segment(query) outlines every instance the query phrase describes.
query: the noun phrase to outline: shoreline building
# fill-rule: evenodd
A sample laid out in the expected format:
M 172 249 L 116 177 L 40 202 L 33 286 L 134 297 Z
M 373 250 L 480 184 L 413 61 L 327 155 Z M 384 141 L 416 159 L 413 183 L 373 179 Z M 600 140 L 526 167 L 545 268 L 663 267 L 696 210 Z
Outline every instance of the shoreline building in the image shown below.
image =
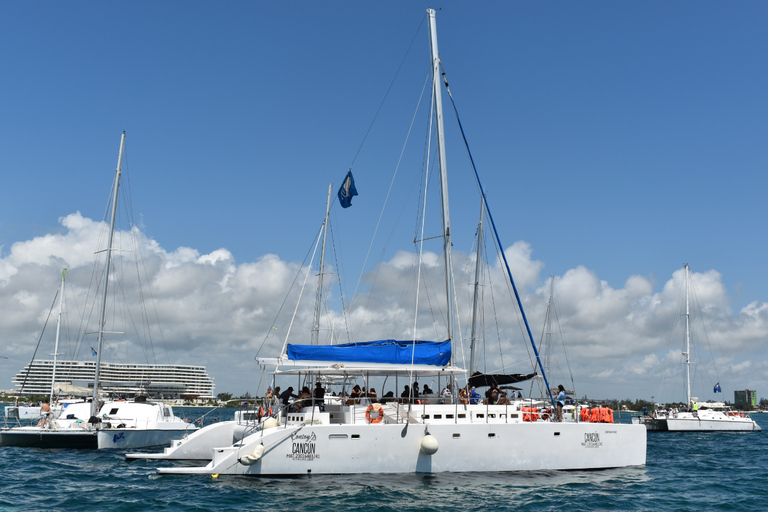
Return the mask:
M 126 396 L 145 395 L 154 399 L 213 399 L 215 386 L 213 378 L 208 375 L 204 366 L 192 366 L 169 364 L 130 364 L 102 363 L 100 373 L 100 390 L 111 396 Z M 56 361 L 56 387 L 55 394 L 65 395 L 92 394 L 96 362 L 87 361 Z M 54 362 L 50 360 L 37 360 L 28 365 L 11 379 L 15 387 L 14 392 L 20 396 L 39 395 L 46 395 L 50 393 Z
M 748 405 L 753 407 L 757 407 L 757 390 L 752 390 L 747 389 L 745 390 L 740 390 L 734 391 L 734 403 L 737 405 Z

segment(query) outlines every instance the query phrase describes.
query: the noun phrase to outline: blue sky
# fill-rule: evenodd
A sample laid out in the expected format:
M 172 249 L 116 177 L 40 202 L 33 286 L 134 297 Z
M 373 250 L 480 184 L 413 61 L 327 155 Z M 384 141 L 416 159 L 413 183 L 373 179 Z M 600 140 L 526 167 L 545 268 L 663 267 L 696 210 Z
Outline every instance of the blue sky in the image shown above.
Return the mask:
M 120 133 L 125 130 L 134 212 L 145 235 L 169 253 L 207 255 L 223 248 L 232 269 L 260 268 L 269 253 L 285 266 L 301 263 L 322 217 L 328 182 L 337 187 L 351 164 L 360 194 L 349 211 L 334 211 L 351 234 L 344 239 L 344 266 L 356 280 L 426 72 L 426 5 L 410 2 L 247 2 L 15 3 L 0 3 L 0 167 L 4 181 L 0 211 L 0 258 L 7 269 L 24 265 L 11 248 L 68 231 L 58 220 L 79 211 L 84 219 L 101 220 L 116 160 Z M 760 2 L 443 2 L 437 19 L 442 59 L 505 246 L 524 242 L 532 274 L 523 279 L 527 296 L 541 295 L 549 275 L 562 277 L 585 270 L 602 289 L 626 291 L 634 275 L 646 280 L 645 302 L 653 302 L 687 261 L 694 272 L 715 274 L 713 300 L 729 325 L 746 326 L 743 310 L 753 305 L 752 328 L 728 363 L 743 372 L 731 388 L 768 390 L 766 352 L 767 242 L 761 228 L 767 213 L 768 123 L 767 5 Z M 459 174 L 466 160 L 452 134 L 448 154 L 454 227 L 471 230 L 477 218 L 477 202 L 458 199 L 473 185 Z M 226 370 L 226 349 L 218 360 L 203 351 L 183 355 L 181 337 L 170 350 L 173 361 L 210 366 L 219 391 L 256 391 Z M 30 356 L 31 321 L 23 334 L 5 334 L 9 359 L 0 364 L 0 388 L 10 388 L 10 378 Z M 228 340 L 243 340 L 228 352 L 237 360 L 256 354 L 246 339 L 262 340 L 264 324 L 255 323 L 242 332 L 221 334 Z M 1 276 L 7 301 L 21 288 L 47 298 L 57 279 L 14 283 L 9 270 Z M 628 396 L 645 396 L 653 377 L 645 372 L 617 387 Z M 665 358 L 660 333 L 644 352 L 632 349 L 610 357 Z M 392 236 L 385 262 L 399 249 L 411 250 L 411 236 Z M 591 396 L 605 396 L 606 383 L 597 378 L 582 385 Z M 367 139 L 366 134 L 400 64 L 402 69 Z M 570 334 L 582 338 L 596 335 L 580 331 L 573 323 Z M 737 331 L 721 331 L 726 345 Z M 597 345 L 611 346 L 608 333 Z M 588 344 L 580 357 L 590 358 Z

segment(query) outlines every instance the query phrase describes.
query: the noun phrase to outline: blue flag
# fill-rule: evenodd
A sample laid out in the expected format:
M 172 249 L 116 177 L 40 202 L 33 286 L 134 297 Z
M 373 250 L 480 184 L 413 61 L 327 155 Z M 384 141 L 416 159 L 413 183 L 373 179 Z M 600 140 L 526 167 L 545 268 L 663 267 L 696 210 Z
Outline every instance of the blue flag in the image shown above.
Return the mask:
M 341 205 L 343 208 L 347 208 L 351 206 L 351 201 L 352 197 L 358 195 L 355 185 L 351 170 L 349 170 L 337 194 Z
M 92 352 L 92 356 L 96 356 L 97 354 L 97 352 L 92 348 L 94 347 L 90 347 Z
M 715 393 L 720 392 L 722 392 L 721 389 L 719 382 L 717 383 L 716 383 L 714 387 L 714 391 Z

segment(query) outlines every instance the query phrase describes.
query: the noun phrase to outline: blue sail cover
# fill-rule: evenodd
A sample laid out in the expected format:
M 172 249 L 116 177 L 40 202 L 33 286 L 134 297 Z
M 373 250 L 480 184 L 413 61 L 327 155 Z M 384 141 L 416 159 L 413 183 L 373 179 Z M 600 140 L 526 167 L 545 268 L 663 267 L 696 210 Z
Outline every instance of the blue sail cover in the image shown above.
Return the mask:
M 333 345 L 297 345 L 287 344 L 287 355 L 290 360 L 297 360 L 386 363 L 397 364 L 423 364 L 439 366 L 444 366 L 449 363 L 451 355 L 451 345 L 449 341 L 438 342 L 418 340 L 414 341 L 381 340 L 365 342 Z

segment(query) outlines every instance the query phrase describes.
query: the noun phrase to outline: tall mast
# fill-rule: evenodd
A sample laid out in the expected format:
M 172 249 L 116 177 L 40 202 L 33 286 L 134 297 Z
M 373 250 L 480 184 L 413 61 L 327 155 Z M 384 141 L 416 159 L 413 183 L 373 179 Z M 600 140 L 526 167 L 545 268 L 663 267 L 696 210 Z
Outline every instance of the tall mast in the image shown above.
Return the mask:
M 685 360 L 686 382 L 686 402 L 687 406 L 690 406 L 691 397 L 690 382 L 690 340 L 689 319 L 690 315 L 689 308 L 689 272 L 690 272 L 688 264 L 686 263 L 684 268 L 685 276 L 685 305 L 686 309 L 685 314 L 685 350 L 683 353 Z
M 121 173 L 121 169 L 126 135 L 124 131 L 121 138 L 117 167 L 115 175 L 113 192 L 110 228 L 106 251 L 105 278 L 102 305 L 99 322 L 97 356 L 94 381 L 94 385 L 91 409 L 91 416 L 95 416 L 97 412 L 98 392 L 100 373 L 100 361 L 101 363 L 105 323 L 106 305 L 110 272 L 112 246 L 115 227 L 115 223 Z
M 542 343 L 543 348 L 545 352 L 544 355 L 544 359 L 546 370 L 549 371 L 551 364 L 551 355 L 553 351 L 552 332 L 552 312 L 554 289 L 554 276 L 550 276 L 550 292 L 545 318 L 545 337 Z
M 453 277 L 452 268 L 450 220 L 447 181 L 447 172 L 443 118 L 440 72 L 440 61 L 438 49 L 434 9 L 428 9 L 429 21 L 431 56 L 433 79 L 433 91 L 435 102 L 435 109 L 437 133 L 438 155 L 440 181 L 442 221 L 443 225 L 444 258 L 446 277 L 447 321 L 447 339 L 452 341 L 454 322 Z
M 483 223 L 485 204 L 484 199 L 481 202 L 481 211 L 478 229 L 476 263 L 473 299 L 473 312 L 471 328 L 470 357 L 470 377 L 476 372 L 476 351 L 477 333 L 476 335 L 479 304 L 480 277 L 482 268 L 482 245 Z
M 330 207 L 332 194 L 332 184 L 329 183 L 329 188 L 324 225 L 320 267 L 318 279 L 318 284 L 316 298 L 314 318 L 313 326 L 311 336 L 311 345 L 318 345 L 319 331 L 319 324 L 321 309 L 324 270 L 326 242 Z
M 54 356 L 49 403 L 53 405 L 53 400 L 57 361 L 60 334 L 61 320 L 63 308 L 65 282 L 65 277 L 66 269 L 63 269 L 60 290 L 59 307 L 54 349 L 53 358 Z

